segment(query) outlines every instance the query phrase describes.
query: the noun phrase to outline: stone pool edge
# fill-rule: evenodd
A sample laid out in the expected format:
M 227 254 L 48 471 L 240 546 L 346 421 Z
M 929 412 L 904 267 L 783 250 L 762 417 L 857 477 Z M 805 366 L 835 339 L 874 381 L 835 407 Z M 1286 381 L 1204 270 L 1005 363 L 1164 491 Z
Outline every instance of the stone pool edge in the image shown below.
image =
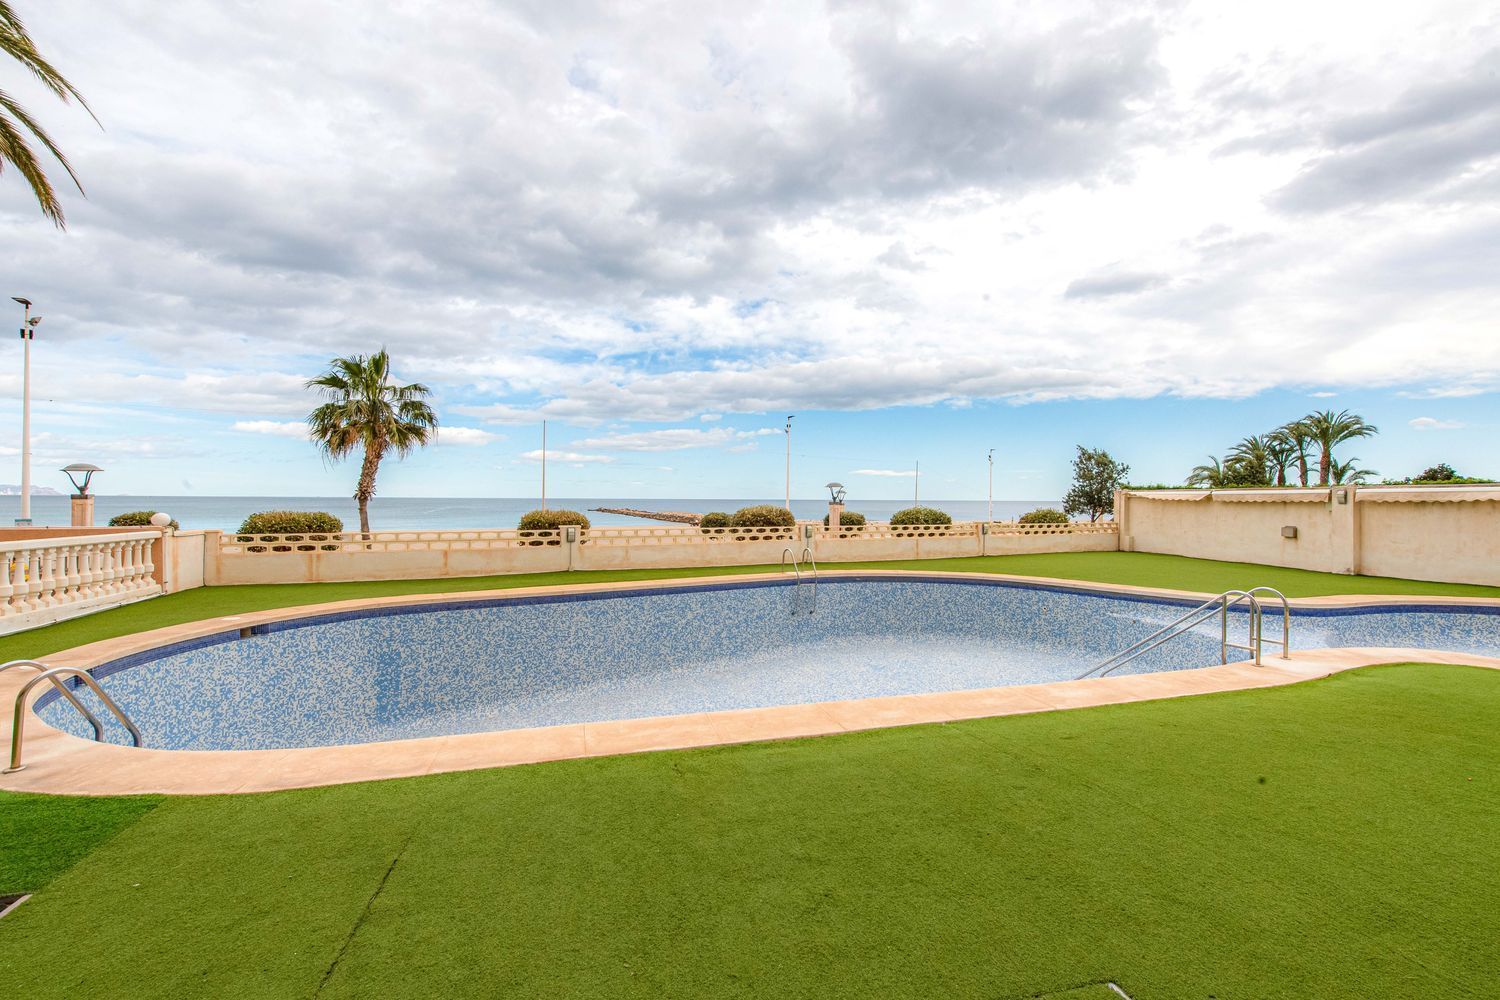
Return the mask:
M 1500 658 L 1413 648 L 1343 648 L 1294 652 L 1290 661 L 1271 656 L 1262 667 L 1234 664 L 1165 672 L 962 691 L 892 696 L 323 747 L 264 750 L 200 751 L 141 749 L 92 742 L 52 728 L 28 708 L 24 771 L 0 776 L 0 789 L 79 795 L 252 793 L 627 753 L 713 746 L 1122 703 L 1284 685 L 1367 665 L 1412 660 L 1500 668 Z M 768 573 L 396 596 L 308 605 L 217 617 L 91 643 L 44 657 L 48 666 L 92 667 L 163 646 L 270 623 L 390 607 L 580 594 L 698 588 L 786 580 L 782 574 Z M 1011 575 L 862 569 L 823 571 L 823 576 L 1003 582 L 1071 591 L 1183 601 L 1206 600 L 1210 595 L 1185 591 Z M 1500 607 L 1500 599 L 1363 595 L 1292 599 L 1293 608 L 1348 608 L 1390 605 Z M 11 704 L 31 673 L 0 673 L 1 741 L 9 753 Z

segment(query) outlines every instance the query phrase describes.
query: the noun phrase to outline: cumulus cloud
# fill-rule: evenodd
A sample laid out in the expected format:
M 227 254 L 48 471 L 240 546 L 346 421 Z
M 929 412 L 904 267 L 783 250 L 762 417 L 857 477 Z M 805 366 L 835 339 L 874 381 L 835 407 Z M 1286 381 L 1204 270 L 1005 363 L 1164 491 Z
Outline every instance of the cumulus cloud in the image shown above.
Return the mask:
M 1070 299 L 1104 298 L 1137 293 L 1161 286 L 1169 279 L 1167 275 L 1145 272 L 1121 271 L 1099 273 L 1073 280 L 1065 289 L 1064 297 Z
M 527 462 L 540 463 L 545 458 L 548 462 L 552 461 L 575 464 L 608 463 L 615 461 L 613 457 L 604 455 L 580 453 L 564 450 L 555 451 L 549 450 L 544 453 L 540 448 L 520 454 L 519 458 Z
M 505 439 L 503 435 L 475 428 L 448 426 L 439 426 L 436 443 L 440 445 L 446 445 L 472 447 L 486 445 L 496 441 Z
M 308 425 L 302 421 L 248 420 L 250 421 L 236 421 L 231 426 L 232 430 L 249 433 L 303 439 L 309 438 Z
M 1466 426 L 1463 422 L 1452 420 L 1443 420 L 1425 416 L 1412 419 L 1407 423 L 1415 430 L 1424 431 L 1455 430 Z

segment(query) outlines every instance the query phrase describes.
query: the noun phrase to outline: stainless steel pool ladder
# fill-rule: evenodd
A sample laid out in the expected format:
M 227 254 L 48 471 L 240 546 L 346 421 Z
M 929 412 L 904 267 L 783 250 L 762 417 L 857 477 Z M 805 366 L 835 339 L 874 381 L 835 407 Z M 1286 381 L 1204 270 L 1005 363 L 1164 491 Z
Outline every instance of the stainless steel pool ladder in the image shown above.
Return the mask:
M 15 701 L 9 766 L 2 773 L 12 773 L 22 770 L 22 746 L 27 700 L 31 690 L 46 680 L 52 683 L 63 697 L 87 720 L 93 731 L 95 741 L 104 742 L 103 726 L 97 717 L 68 687 L 62 678 L 77 677 L 93 692 L 130 734 L 133 747 L 142 746 L 142 734 L 130 718 L 87 671 L 76 667 L 49 668 L 36 660 L 16 660 L 0 665 L 0 672 L 13 668 L 37 670 L 37 676 L 30 679 L 18 693 Z
M 1092 667 L 1076 679 L 1082 679 L 1093 676 L 1105 676 L 1132 660 L 1191 630 L 1216 615 L 1221 619 L 1221 663 L 1227 663 L 1229 649 L 1243 650 L 1252 653 L 1254 665 L 1262 665 L 1263 631 L 1263 608 L 1256 594 L 1269 592 L 1281 602 L 1283 623 L 1282 639 L 1269 641 L 1282 647 L 1282 658 L 1288 658 L 1290 651 L 1290 607 L 1284 595 L 1270 587 L 1256 587 L 1249 590 L 1227 590 L 1188 612 L 1176 620 Z M 1228 610 L 1242 603 L 1248 604 L 1250 613 L 1248 643 L 1243 645 L 1229 641 Z
M 811 566 L 811 606 L 808 612 L 809 615 L 816 613 L 817 601 L 818 569 L 810 547 L 804 546 L 800 556 L 794 553 L 792 548 L 788 547 L 784 549 L 781 562 L 781 571 L 785 574 L 789 558 L 792 570 L 796 577 L 796 594 L 800 594 L 804 581 L 800 563 L 804 560 Z M 793 614 L 798 613 L 794 602 Z

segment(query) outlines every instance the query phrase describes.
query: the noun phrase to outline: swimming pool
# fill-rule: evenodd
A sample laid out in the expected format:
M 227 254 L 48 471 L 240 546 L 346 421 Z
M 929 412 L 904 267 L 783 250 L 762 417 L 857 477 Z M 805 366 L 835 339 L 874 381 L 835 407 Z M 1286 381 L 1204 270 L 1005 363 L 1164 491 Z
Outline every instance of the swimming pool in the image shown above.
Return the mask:
M 257 626 L 247 637 L 234 630 L 105 663 L 92 672 L 141 727 L 146 747 L 169 749 L 226 750 L 326 746 L 553 725 L 1067 680 L 1184 613 L 1181 603 L 994 581 L 836 577 L 822 580 L 812 615 L 809 588 L 761 582 L 493 599 L 365 610 Z M 1294 615 L 1294 647 L 1412 646 L 1500 656 L 1500 608 L 1407 606 L 1299 611 Z M 1192 668 L 1219 662 L 1217 622 L 1129 663 L 1120 674 Z M 50 692 L 37 701 L 38 712 L 49 724 L 84 737 L 90 731 L 72 709 Z M 1232 614 L 1232 628 L 1243 640 L 1247 615 Z

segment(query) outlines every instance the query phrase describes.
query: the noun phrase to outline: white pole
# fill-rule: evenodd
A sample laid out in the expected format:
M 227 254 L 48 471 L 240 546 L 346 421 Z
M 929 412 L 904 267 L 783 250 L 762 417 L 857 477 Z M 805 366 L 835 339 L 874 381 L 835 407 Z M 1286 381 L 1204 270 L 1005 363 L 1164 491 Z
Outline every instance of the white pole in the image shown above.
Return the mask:
M 790 512 L 790 434 L 794 415 L 788 415 L 785 426 L 786 446 L 786 472 L 785 495 L 785 507 Z
M 993 523 L 993 459 L 994 449 L 990 448 L 988 453 L 989 475 L 988 500 L 988 509 L 987 520 Z
M 33 329 L 29 321 L 29 304 L 24 306 L 25 316 L 20 333 L 23 341 L 23 409 L 22 434 L 21 512 L 17 523 L 30 525 L 31 521 L 31 454 L 30 415 L 30 358 Z
M 542 422 L 541 473 L 541 510 L 547 510 L 546 487 L 546 428 L 547 422 L 544 418 Z

